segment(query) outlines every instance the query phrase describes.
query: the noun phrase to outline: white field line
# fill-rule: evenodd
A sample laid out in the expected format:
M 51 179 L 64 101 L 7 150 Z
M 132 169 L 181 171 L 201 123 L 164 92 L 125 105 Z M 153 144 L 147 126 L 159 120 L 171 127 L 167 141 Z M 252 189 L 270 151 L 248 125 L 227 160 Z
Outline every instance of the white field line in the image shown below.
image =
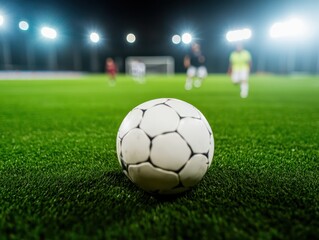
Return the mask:
M 0 71 L 0 80 L 57 80 L 74 79 L 78 79 L 86 75 L 87 74 L 83 72 L 69 71 Z

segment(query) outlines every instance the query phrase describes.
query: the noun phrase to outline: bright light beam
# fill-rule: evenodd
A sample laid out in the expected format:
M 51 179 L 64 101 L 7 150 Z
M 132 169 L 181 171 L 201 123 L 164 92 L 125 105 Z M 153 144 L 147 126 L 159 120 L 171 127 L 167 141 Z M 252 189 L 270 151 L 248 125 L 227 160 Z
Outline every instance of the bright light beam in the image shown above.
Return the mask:
M 184 33 L 182 36 L 182 42 L 185 44 L 190 44 L 192 41 L 192 35 L 189 33 Z
M 229 31 L 228 31 L 226 35 L 226 38 L 228 42 L 234 42 L 246 40 L 250 39 L 252 35 L 252 31 L 250 29 L 246 28 L 242 29 L 235 30 Z
M 296 18 L 292 18 L 286 21 L 278 22 L 277 22 L 272 25 L 269 32 L 271 38 L 297 38 L 302 37 L 300 38 L 307 36 L 309 32 L 307 27 L 305 23 L 300 19 Z
M 132 43 L 134 43 L 136 40 L 136 38 L 134 34 L 133 33 L 129 33 L 126 38 L 127 42 Z
M 55 39 L 57 37 L 57 33 L 55 29 L 48 27 L 42 27 L 41 29 L 41 33 L 43 37 L 51 39 Z
M 27 31 L 29 29 L 29 25 L 28 22 L 24 21 L 20 21 L 19 24 L 19 28 L 24 31 Z
M 180 36 L 176 34 L 176 35 L 173 36 L 172 39 L 173 44 L 179 44 L 181 41 L 181 37 Z
M 90 35 L 90 38 L 91 42 L 95 43 L 99 42 L 100 38 L 98 33 L 94 32 L 93 31 Z
M 2 15 L 0 15 L 0 25 L 1 27 L 4 23 L 4 16 Z

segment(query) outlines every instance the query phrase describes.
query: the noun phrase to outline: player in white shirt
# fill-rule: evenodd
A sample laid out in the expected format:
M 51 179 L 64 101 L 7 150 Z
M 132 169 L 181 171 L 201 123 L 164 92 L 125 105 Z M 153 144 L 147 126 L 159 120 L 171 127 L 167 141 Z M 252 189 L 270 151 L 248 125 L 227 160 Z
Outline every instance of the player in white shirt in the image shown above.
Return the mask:
M 138 60 L 131 62 L 131 73 L 133 77 L 133 79 L 139 82 L 140 83 L 144 83 L 145 81 L 146 68 L 145 63 L 142 62 Z

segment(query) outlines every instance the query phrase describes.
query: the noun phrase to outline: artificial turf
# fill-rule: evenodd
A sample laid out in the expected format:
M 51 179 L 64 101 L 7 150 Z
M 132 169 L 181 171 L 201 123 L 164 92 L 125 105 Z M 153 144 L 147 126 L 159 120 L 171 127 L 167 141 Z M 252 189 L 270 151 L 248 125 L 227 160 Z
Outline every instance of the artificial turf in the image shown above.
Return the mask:
M 116 86 L 110 87 L 104 75 L 94 75 L 75 80 L 60 80 L 0 81 L 0 239 L 319 239 L 319 76 L 291 76 L 253 75 L 250 80 L 250 96 L 246 99 L 239 98 L 239 88 L 232 85 L 227 75 L 210 75 L 201 88 L 185 91 L 183 87 L 185 75 L 172 76 L 149 76 L 145 84 L 138 84 L 127 76 L 118 76 Z M 116 156 L 116 134 L 122 120 L 132 108 L 145 101 L 162 97 L 178 98 L 194 105 L 206 116 L 213 130 L 215 141 L 215 153 L 212 165 L 200 183 L 191 191 L 173 198 L 157 198 L 139 189 L 123 174 Z

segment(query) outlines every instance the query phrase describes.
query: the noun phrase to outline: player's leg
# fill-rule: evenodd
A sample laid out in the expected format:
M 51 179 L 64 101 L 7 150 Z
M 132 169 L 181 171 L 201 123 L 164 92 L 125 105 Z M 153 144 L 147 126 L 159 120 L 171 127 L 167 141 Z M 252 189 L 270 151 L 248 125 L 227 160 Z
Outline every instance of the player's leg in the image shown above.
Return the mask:
M 140 66 L 140 64 L 136 64 L 135 75 L 135 80 L 139 83 L 141 83 L 142 74 L 142 70 Z
M 236 70 L 233 70 L 231 73 L 231 79 L 233 84 L 239 84 L 241 79 L 240 80 L 241 74 L 240 76 L 240 71 Z
M 188 67 L 187 71 L 186 75 L 187 74 L 185 85 L 185 89 L 188 90 L 192 89 L 193 79 L 195 77 L 196 73 L 196 68 L 193 66 L 189 66 L 191 67 Z
M 146 71 L 145 66 L 142 62 L 139 67 L 139 81 L 140 83 L 144 83 L 145 81 L 145 75 Z
M 247 70 L 242 70 L 240 74 L 241 81 L 240 90 L 240 95 L 242 98 L 246 98 L 248 97 L 249 87 L 248 81 L 249 75 L 249 71 Z
M 115 86 L 116 82 L 116 75 L 115 71 L 110 71 L 109 74 L 109 82 L 110 86 Z
M 197 70 L 197 78 L 194 83 L 194 86 L 198 88 L 201 87 L 203 81 L 207 76 L 207 70 L 205 66 L 200 66 Z
M 130 67 L 130 73 L 133 80 L 136 80 L 136 69 L 135 64 L 132 63 Z

